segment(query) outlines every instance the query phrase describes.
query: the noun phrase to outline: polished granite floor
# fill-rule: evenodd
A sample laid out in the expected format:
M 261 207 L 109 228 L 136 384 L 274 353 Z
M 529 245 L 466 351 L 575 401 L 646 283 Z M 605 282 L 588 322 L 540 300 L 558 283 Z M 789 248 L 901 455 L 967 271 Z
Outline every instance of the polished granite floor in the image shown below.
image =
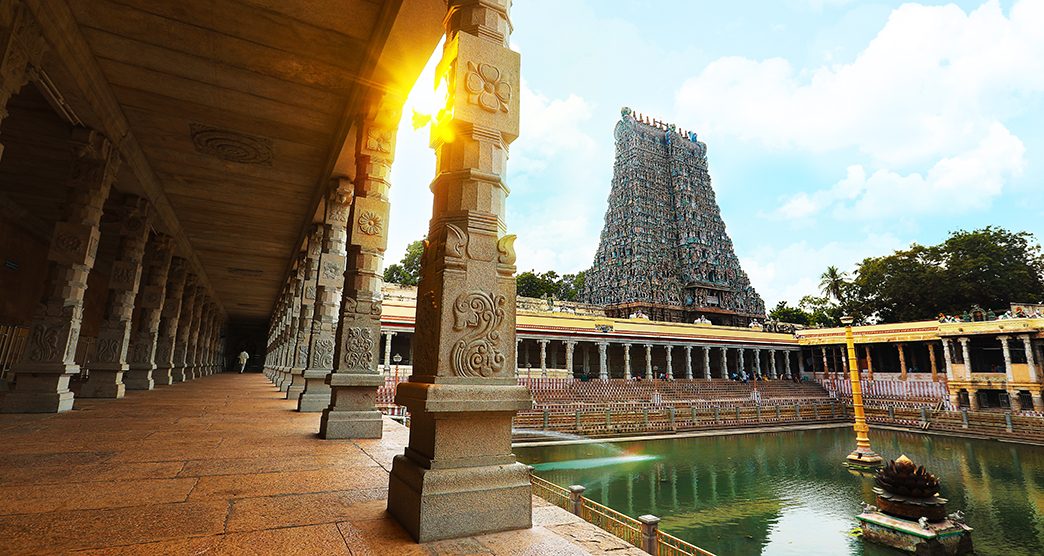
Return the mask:
M 385 513 L 388 476 L 392 457 L 401 452 L 407 441 L 407 429 L 386 420 L 383 440 L 321 441 L 315 438 L 320 414 L 301 414 L 260 374 L 220 374 L 146 392 L 130 392 L 121 400 L 76 400 L 76 410 L 58 415 L 0 415 L 0 554 L 226 554 L 523 555 L 593 554 L 638 555 L 645 553 L 535 497 L 533 529 L 418 545 Z

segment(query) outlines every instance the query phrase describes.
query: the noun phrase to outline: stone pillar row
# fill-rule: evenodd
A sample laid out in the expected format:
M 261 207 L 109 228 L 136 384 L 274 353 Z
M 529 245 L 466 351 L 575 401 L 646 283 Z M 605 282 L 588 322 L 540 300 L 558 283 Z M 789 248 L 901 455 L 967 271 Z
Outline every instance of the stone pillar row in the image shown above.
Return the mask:
M 62 216 L 55 225 L 48 253 L 48 288 L 30 321 L 26 350 L 12 368 L 16 380 L 0 406 L 2 412 L 61 412 L 73 408 L 74 395 L 69 389 L 70 378 L 81 373 L 75 358 L 83 315 L 85 294 L 90 274 L 96 265 L 108 278 L 104 319 L 98 336 L 96 357 L 90 364 L 80 395 L 84 397 L 121 398 L 127 389 L 151 390 L 156 384 L 170 384 L 175 376 L 173 354 L 190 340 L 177 323 L 184 317 L 186 331 L 199 329 L 200 315 L 182 313 L 186 274 L 184 260 L 173 257 L 174 245 L 170 237 L 150 232 L 150 207 L 147 200 L 127 194 L 110 200 L 110 193 L 121 163 L 118 149 L 102 133 L 84 128 L 74 128 L 70 142 L 73 158 Z M 23 1 L 8 0 L 0 6 L 0 98 L 0 126 L 7 115 L 7 102 L 32 79 L 48 47 L 40 29 Z M 204 365 L 203 360 L 212 354 L 221 322 L 208 313 L 207 347 L 195 353 L 193 375 L 213 372 L 214 364 Z M 118 234 L 117 253 L 113 261 L 96 261 L 101 234 Z M 118 215 L 103 232 L 101 219 L 107 199 Z M 191 345 L 200 348 L 198 335 Z M 5 150 L 0 139 L 0 159 Z
M 87 378 L 78 395 L 88 398 L 123 398 L 127 389 L 144 390 L 210 374 L 218 368 L 214 354 L 218 347 L 223 322 L 200 284 L 187 271 L 185 261 L 175 256 L 173 239 L 151 231 L 149 202 L 134 195 L 109 194 L 121 161 L 115 147 L 100 133 L 79 127 L 73 131 L 71 143 L 74 155 L 63 219 L 56 223 L 49 251 L 48 290 L 30 322 L 27 348 L 12 369 L 16 376 L 12 390 L 4 397 L 0 412 L 60 412 L 72 409 L 74 397 L 68 386 L 71 378 L 81 373 L 75 360 L 88 279 L 95 266 L 108 277 L 104 317 L 97 339 L 97 352 L 86 368 Z M 116 234 L 118 247 L 112 261 L 95 261 L 101 234 Z M 102 230 L 101 218 L 107 200 L 114 217 Z
M 627 340 L 619 343 L 623 350 L 623 373 L 625 377 L 632 377 L 631 347 L 637 345 L 645 348 L 643 376 L 648 379 L 653 377 L 652 355 L 654 349 L 661 347 L 665 349 L 666 371 L 672 378 L 680 372 L 674 361 L 675 348 L 684 348 L 684 378 L 691 380 L 695 378 L 692 350 L 699 347 L 702 351 L 702 359 L 699 363 L 702 378 L 712 380 L 712 349 L 721 349 L 720 367 L 714 367 L 723 378 L 729 376 L 730 352 L 735 372 L 743 368 L 752 376 L 757 373 L 772 379 L 784 378 L 789 379 L 793 376 L 791 357 L 797 350 L 789 350 L 742 346 L 733 347 L 698 344 L 636 344 Z M 532 346 L 528 341 L 535 342 L 538 349 L 541 375 L 546 377 L 548 366 L 548 347 L 555 338 L 539 338 L 517 339 L 517 362 L 514 366 L 520 376 L 528 365 L 527 355 Z M 598 350 L 598 375 L 601 380 L 610 379 L 608 350 L 613 344 L 607 340 L 591 341 Z M 560 339 L 565 348 L 565 368 L 572 371 L 575 365 L 575 354 L 578 340 Z M 586 357 L 588 344 L 580 344 L 583 357 L 582 371 L 588 374 L 591 370 Z M 748 350 L 754 355 L 747 360 L 745 354 Z M 552 366 L 556 352 L 551 350 Z M 782 353 L 783 361 L 781 370 L 779 359 Z

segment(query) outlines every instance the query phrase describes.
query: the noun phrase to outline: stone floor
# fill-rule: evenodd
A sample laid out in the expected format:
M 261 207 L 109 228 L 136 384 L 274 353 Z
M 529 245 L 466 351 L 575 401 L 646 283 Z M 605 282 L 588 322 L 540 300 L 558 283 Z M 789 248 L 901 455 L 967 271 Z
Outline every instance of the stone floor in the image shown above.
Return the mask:
M 58 415 L 0 415 L 0 554 L 266 554 L 523 555 L 593 554 L 638 555 L 645 553 L 535 497 L 533 529 L 418 545 L 385 513 L 388 476 L 392 457 L 401 452 L 407 441 L 407 429 L 386 420 L 383 440 L 321 441 L 315 438 L 320 414 L 301 414 L 260 374 L 220 374 L 148 392 L 129 391 L 123 400 L 76 400 L 76 410 Z

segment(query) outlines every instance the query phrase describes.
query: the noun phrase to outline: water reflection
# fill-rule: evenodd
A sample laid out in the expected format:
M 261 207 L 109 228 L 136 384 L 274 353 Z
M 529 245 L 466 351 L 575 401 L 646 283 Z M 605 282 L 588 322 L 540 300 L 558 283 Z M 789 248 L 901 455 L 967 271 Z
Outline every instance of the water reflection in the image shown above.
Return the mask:
M 853 447 L 850 429 L 825 430 L 632 442 L 617 445 L 623 455 L 617 455 L 600 445 L 582 445 L 516 448 L 520 460 L 537 466 L 537 474 L 560 485 L 581 484 L 592 499 L 633 516 L 649 513 L 661 516 L 663 529 L 721 555 L 889 555 L 901 553 L 870 545 L 852 536 L 860 501 L 872 501 L 872 479 L 854 475 L 839 464 Z M 874 449 L 891 460 L 902 453 L 927 466 L 943 481 L 942 495 L 950 499 L 949 510 L 963 509 L 972 528 L 977 555 L 1044 555 L 1044 448 L 986 441 L 874 430 Z

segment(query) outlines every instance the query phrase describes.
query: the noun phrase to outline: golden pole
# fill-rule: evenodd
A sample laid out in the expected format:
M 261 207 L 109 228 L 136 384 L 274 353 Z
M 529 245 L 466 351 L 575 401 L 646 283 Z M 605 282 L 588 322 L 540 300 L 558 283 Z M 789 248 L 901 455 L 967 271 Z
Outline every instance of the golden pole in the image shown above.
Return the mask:
M 848 315 L 840 319 L 845 326 L 845 335 L 847 348 L 849 372 L 852 390 L 853 407 L 855 419 L 853 428 L 856 434 L 856 448 L 847 457 L 845 463 L 849 467 L 873 469 L 882 466 L 883 459 L 872 450 L 868 436 L 869 428 L 866 423 L 861 388 L 861 380 L 855 348 L 852 326 L 853 318 Z

